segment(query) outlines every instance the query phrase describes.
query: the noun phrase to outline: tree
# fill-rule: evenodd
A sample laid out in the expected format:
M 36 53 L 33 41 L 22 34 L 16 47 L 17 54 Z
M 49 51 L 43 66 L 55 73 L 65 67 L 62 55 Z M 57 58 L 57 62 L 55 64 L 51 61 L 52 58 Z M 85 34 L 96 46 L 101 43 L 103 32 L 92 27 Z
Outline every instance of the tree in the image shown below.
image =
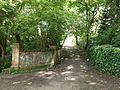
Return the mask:
M 119 12 L 120 6 L 119 8 L 120 3 L 119 0 L 108 0 L 106 3 L 106 7 L 103 11 L 103 13 L 101 19 L 100 30 L 99 28 L 98 33 L 97 40 L 96 40 L 98 45 L 107 44 L 109 44 L 115 46 L 120 47 L 120 43 L 119 45 L 120 39 L 119 34 L 120 32 L 119 27 L 120 23 L 119 20 L 120 20 L 119 16 Z
M 77 25 L 81 27 L 76 27 L 80 29 L 76 31 L 78 32 L 82 32 L 82 35 L 80 36 L 85 36 L 84 39 L 86 40 L 86 44 L 85 48 L 88 48 L 91 41 L 91 40 L 93 29 L 95 26 L 99 26 L 96 24 L 100 23 L 98 21 L 101 14 L 101 7 L 104 8 L 104 4 L 105 0 L 97 1 L 99 0 L 92 0 L 92 1 L 90 0 L 86 1 L 88 0 L 83 0 L 81 1 L 77 0 L 73 2 L 71 0 L 72 8 L 73 8 L 78 11 L 75 12 L 77 12 L 79 19 L 79 21 L 77 23 L 81 25 Z
M 1 18 L 0 19 L 0 53 L 2 56 L 2 64 L 4 64 L 4 60 L 3 62 L 4 58 L 5 54 L 4 56 L 5 52 L 7 43 L 7 41 L 9 34 L 9 30 L 11 29 L 10 25 L 12 25 L 12 22 L 15 15 L 14 10 L 15 12 L 15 8 L 14 4 L 13 4 L 9 1 L 5 1 L 1 0 L 0 3 L 0 17 L 3 17 Z

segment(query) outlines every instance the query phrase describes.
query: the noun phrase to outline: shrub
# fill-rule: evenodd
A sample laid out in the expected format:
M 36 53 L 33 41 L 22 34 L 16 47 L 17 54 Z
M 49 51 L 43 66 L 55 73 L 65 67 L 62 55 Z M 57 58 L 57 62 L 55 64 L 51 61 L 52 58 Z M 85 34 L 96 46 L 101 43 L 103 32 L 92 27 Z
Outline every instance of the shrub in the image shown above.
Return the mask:
M 4 60 L 4 69 L 9 68 L 11 67 L 12 63 L 12 56 L 6 56 Z
M 1 56 L 0 59 L 0 73 L 1 73 L 3 69 L 10 68 L 12 64 L 12 56 L 10 55 L 6 56 L 5 55 L 4 62 L 4 66 L 1 62 Z
M 114 75 L 120 75 L 120 48 L 113 47 L 110 45 L 103 45 L 99 46 L 94 46 L 89 49 L 89 57 L 91 64 L 95 66 L 98 70 L 102 71 L 102 72 Z

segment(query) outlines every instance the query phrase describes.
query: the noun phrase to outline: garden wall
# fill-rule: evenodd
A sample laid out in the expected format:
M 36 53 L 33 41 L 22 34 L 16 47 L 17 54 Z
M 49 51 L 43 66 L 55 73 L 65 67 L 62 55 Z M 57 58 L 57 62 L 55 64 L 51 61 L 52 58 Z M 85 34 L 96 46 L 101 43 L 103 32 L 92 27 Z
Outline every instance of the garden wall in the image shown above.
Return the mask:
M 45 64 L 49 64 L 51 61 L 53 57 L 53 52 L 20 52 L 19 59 L 19 67 L 32 67 L 41 65 Z
M 44 65 L 48 65 L 52 66 L 56 63 L 57 63 L 60 57 L 60 50 L 58 50 L 54 49 L 53 51 L 43 52 L 20 52 L 19 49 L 19 43 L 14 43 L 12 46 L 12 67 L 20 69 L 23 68 L 29 68 L 36 67 Z

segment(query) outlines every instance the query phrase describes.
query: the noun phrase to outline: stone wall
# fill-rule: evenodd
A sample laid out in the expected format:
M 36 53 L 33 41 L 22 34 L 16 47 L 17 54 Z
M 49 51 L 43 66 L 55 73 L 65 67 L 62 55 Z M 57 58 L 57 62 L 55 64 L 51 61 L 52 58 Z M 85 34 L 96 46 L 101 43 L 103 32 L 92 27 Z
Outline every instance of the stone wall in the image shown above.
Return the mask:
M 14 43 L 12 46 L 12 67 L 17 68 L 15 69 L 26 68 L 30 68 L 39 66 L 44 65 L 50 65 L 51 68 L 55 63 L 57 63 L 60 57 L 60 50 L 58 50 L 54 49 L 53 51 L 43 52 L 20 52 L 19 49 L 19 44 L 18 43 Z
M 19 59 L 19 67 L 23 68 L 24 67 L 32 67 L 46 64 L 50 64 L 51 61 L 53 57 L 53 52 L 20 52 Z

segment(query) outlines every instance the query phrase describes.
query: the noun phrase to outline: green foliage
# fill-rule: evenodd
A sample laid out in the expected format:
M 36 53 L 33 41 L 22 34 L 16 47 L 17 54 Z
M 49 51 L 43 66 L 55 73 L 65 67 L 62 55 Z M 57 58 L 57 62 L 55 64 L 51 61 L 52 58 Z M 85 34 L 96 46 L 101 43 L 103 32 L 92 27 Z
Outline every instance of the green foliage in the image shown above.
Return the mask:
M 4 65 L 1 65 L 1 57 L 0 60 L 0 72 L 2 72 L 2 69 L 10 68 L 12 64 L 11 56 L 8 56 L 4 58 Z
M 98 34 L 96 38 L 96 41 L 95 41 L 97 45 L 109 44 L 117 47 L 120 47 L 120 37 L 119 35 L 120 31 L 119 33 L 120 29 L 119 31 L 120 26 L 119 9 L 120 1 L 118 0 L 108 0 L 106 4 L 107 5 L 105 9 L 104 9 L 102 13 L 102 17 L 100 19 L 101 22 L 99 27 Z
M 112 25 L 108 27 L 104 27 L 107 29 L 101 29 L 103 28 L 100 29 L 98 35 L 94 40 L 97 46 L 98 45 L 109 44 L 115 46 L 116 47 L 120 47 L 120 22 L 118 21 L 113 23 L 112 24 Z
M 89 52 L 89 56 L 91 64 L 95 66 L 98 70 L 100 70 L 105 73 L 116 75 L 120 75 L 120 31 L 119 27 L 120 29 L 120 24 L 119 19 L 120 21 L 119 14 L 119 4 L 120 6 L 119 0 L 108 0 L 106 4 L 106 9 L 105 7 L 102 11 L 102 15 L 100 19 L 99 18 L 100 25 L 99 23 L 99 28 L 95 37 L 91 39 L 91 47 L 88 52 Z
M 100 46 L 95 46 L 90 48 L 89 52 L 89 56 L 91 64 L 95 66 L 98 70 L 102 71 L 102 72 L 114 75 L 120 75 L 120 49 L 118 48 L 113 47 L 110 45 L 104 45 Z
M 44 0 L 32 1 L 31 0 L 27 2 L 23 1 L 20 4 L 21 7 L 19 12 L 17 12 L 15 19 L 15 21 L 12 26 L 11 34 L 16 33 L 20 35 L 22 49 L 25 50 L 40 50 L 46 48 L 50 44 L 54 45 L 59 46 L 61 41 L 62 41 L 66 30 L 67 29 L 69 28 L 69 19 L 68 14 L 70 17 L 70 13 L 66 10 L 65 11 L 64 7 L 66 3 L 66 1 L 65 0 L 61 1 L 48 1 L 50 0 L 42 1 Z M 15 38 L 13 35 L 12 40 L 12 42 L 15 42 Z
M 71 13 L 67 11 L 66 6 L 68 3 L 68 1 L 66 0 L 60 0 L 56 1 L 52 0 L 51 1 L 49 0 L 43 1 L 45 0 L 33 0 L 35 1 L 29 0 L 16 1 L 12 0 L 1 0 L 0 3 L 0 17 L 3 17 L 1 18 L 0 19 L 0 40 L 5 38 L 2 37 L 5 37 L 8 42 L 9 40 L 9 44 L 13 44 L 11 43 L 16 42 L 16 37 L 17 33 L 20 37 L 20 43 L 22 50 L 32 50 L 32 49 L 36 50 L 40 50 L 43 48 L 47 48 L 45 47 L 49 45 L 48 44 L 59 46 L 61 41 L 62 41 L 65 36 L 66 35 L 64 35 L 67 29 L 69 29 L 70 26 L 72 22 L 72 17 L 71 19 L 72 14 Z M 45 22 L 47 23 L 47 27 L 42 24 L 40 25 L 41 22 Z
M 12 56 L 10 55 L 11 56 L 6 56 L 4 60 L 4 69 L 9 68 L 11 67 L 12 63 Z
M 96 30 L 98 26 L 99 22 L 99 18 L 101 14 L 102 8 L 101 10 L 101 6 L 103 9 L 105 6 L 105 4 L 106 0 L 91 0 L 93 1 L 88 0 L 84 0 L 78 1 L 80 0 L 74 0 L 76 1 L 71 1 L 71 2 L 70 6 L 76 10 L 73 12 L 78 14 L 77 19 L 78 17 L 78 22 L 75 23 L 78 24 L 74 26 L 76 31 L 75 35 L 76 35 L 83 39 L 84 42 L 85 40 L 86 45 L 85 47 L 87 48 L 89 46 L 91 38 L 94 34 L 95 36 L 97 31 Z
M 109 29 L 113 35 L 112 36 L 111 44 L 116 47 L 119 47 L 120 49 L 120 23 L 119 19 L 115 22 L 114 22 L 110 29 Z
M 11 44 L 18 41 L 17 40 L 16 36 L 19 35 L 20 37 L 20 44 L 21 50 L 26 51 L 36 51 L 45 50 L 50 45 L 54 45 L 59 47 L 62 41 L 69 33 L 71 33 L 80 38 L 79 42 L 81 47 L 89 46 L 91 39 L 92 45 L 102 45 L 107 44 L 112 45 L 116 47 L 120 47 L 120 15 L 120 1 L 118 0 L 80 0 L 28 0 L 0 0 L 0 43 L 7 52 L 7 53 L 11 54 L 10 44 Z M 100 46 L 94 49 L 90 49 L 90 53 L 94 53 L 90 55 L 93 59 L 94 64 L 100 64 L 99 68 L 104 69 L 103 71 L 107 71 L 111 73 L 118 72 L 113 70 L 116 64 L 112 63 L 114 64 L 112 69 L 109 69 L 110 65 L 112 65 L 107 62 L 107 56 L 108 58 L 110 53 L 110 62 L 113 62 L 111 53 L 115 54 L 116 55 L 112 57 L 116 60 L 115 56 L 119 56 L 117 52 L 115 52 L 119 50 L 110 46 L 109 49 L 105 46 Z M 10 66 L 10 63 L 5 62 L 5 66 Z M 96 36 L 95 39 L 91 37 Z M 101 14 L 102 16 L 100 20 L 100 18 Z M 102 63 L 102 59 L 103 61 L 105 63 Z M 98 27 L 100 28 L 98 31 Z

